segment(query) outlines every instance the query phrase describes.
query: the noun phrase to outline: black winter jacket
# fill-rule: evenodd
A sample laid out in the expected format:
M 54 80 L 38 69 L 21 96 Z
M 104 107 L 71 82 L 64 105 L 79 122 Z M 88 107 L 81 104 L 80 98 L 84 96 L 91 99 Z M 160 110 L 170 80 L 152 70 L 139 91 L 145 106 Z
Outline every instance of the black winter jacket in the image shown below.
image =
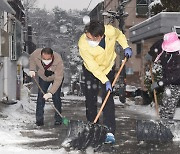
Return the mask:
M 162 65 L 162 70 L 163 76 L 162 80 L 165 86 L 166 85 L 170 85 L 168 84 L 176 85 L 180 85 L 180 53 L 179 51 L 170 53 L 164 51 L 159 60 L 160 60 L 160 64 Z
M 164 51 L 159 60 L 160 60 L 160 64 L 162 65 L 162 74 L 163 76 L 162 80 L 165 86 L 166 85 L 172 84 L 175 85 L 180 85 L 180 53 L 179 51 L 170 53 Z M 152 57 L 152 61 L 154 61 L 156 59 L 157 55 L 161 53 L 162 51 L 162 47 L 163 39 L 160 39 L 152 45 L 149 52 L 148 52 Z
M 162 46 L 161 48 L 163 41 L 163 39 L 161 39 L 157 41 L 150 47 L 150 51 L 148 53 L 151 57 L 152 55 L 152 61 L 154 62 L 158 54 L 160 54 L 162 51 Z

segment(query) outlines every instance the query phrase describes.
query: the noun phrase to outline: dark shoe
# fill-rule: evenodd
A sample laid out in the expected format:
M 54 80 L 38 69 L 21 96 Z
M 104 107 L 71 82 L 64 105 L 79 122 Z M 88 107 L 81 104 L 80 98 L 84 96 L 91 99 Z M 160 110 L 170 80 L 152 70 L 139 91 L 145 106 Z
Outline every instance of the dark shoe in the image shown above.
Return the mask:
M 44 122 L 42 121 L 36 121 L 36 125 L 39 126 L 43 126 L 44 124 Z
M 56 121 L 55 120 L 54 125 L 61 125 L 63 123 L 60 121 Z

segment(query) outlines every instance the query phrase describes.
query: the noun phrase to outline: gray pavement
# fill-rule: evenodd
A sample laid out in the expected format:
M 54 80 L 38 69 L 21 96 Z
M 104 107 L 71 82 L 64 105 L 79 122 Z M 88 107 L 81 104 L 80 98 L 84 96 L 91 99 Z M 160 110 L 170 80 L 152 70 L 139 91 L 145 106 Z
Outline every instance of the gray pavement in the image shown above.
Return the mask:
M 175 154 L 180 154 L 180 142 L 165 142 L 161 143 L 155 142 L 141 142 L 137 141 L 136 136 L 136 119 L 146 119 L 150 118 L 139 114 L 132 111 L 128 111 L 125 107 L 120 106 L 116 106 L 116 133 L 115 135 L 116 139 L 116 143 L 113 148 L 107 146 L 102 148 L 99 152 L 109 154 L 107 153 L 118 154 L 170 154 L 168 153 Z M 23 136 L 31 138 L 38 138 L 39 140 L 38 142 L 34 142 L 30 144 L 25 144 L 21 146 L 37 149 L 57 149 L 61 148 L 61 142 L 65 139 L 66 135 L 67 128 L 63 125 L 59 126 L 54 126 L 54 109 L 49 109 L 51 110 L 46 110 L 45 115 L 45 125 L 42 127 L 38 127 L 34 124 L 28 124 L 25 132 L 21 132 Z M 78 101 L 67 100 L 63 100 L 63 115 L 69 119 L 86 121 L 85 114 L 85 106 L 84 101 L 76 100 Z M 34 130 L 42 130 L 48 133 L 46 134 L 40 134 L 34 133 Z M 43 141 L 41 140 L 46 138 L 47 140 Z

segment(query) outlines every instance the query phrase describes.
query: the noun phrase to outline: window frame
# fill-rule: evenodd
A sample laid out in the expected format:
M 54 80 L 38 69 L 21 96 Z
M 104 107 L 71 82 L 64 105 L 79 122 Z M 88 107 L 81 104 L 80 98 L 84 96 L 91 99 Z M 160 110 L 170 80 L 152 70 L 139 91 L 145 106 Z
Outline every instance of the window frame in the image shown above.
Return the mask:
M 148 0 L 147 0 L 146 4 L 137 3 L 139 2 L 136 0 L 136 16 L 139 17 L 147 17 L 149 12 L 149 6 L 148 8 L 149 3 Z M 137 10 L 145 8 L 147 9 L 147 12 L 143 14 L 141 13 L 142 14 L 138 13 L 141 12 Z M 140 2 L 141 1 L 143 0 L 139 0 Z

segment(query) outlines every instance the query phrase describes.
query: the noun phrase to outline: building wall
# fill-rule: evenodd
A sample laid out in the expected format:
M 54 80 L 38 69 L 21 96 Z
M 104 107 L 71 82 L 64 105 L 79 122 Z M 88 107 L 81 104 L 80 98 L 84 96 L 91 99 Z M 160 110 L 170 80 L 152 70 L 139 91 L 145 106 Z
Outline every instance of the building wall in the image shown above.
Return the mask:
M 16 101 L 16 96 L 17 92 L 16 87 L 17 83 L 16 85 L 17 71 L 17 65 L 16 61 L 11 61 L 9 57 L 8 59 L 8 88 L 9 98 L 10 100 L 15 99 Z
M 4 57 L 3 60 L 3 68 L 4 72 L 2 72 L 3 74 L 3 79 L 2 81 L 4 86 L 3 88 L 3 92 L 6 96 L 7 94 L 8 100 L 16 100 L 16 92 L 17 94 L 16 87 L 16 74 L 17 66 L 16 61 L 11 61 L 9 57 Z M 7 75 L 7 76 L 5 75 L 6 73 Z
M 125 7 L 125 12 L 128 12 L 129 16 L 125 19 L 125 22 L 126 28 L 129 28 L 145 20 L 147 18 L 141 18 L 136 16 L 136 0 L 131 0 Z
M 3 86 L 4 86 L 4 83 L 3 83 L 3 71 L 5 70 L 3 69 L 3 59 L 0 57 L 0 100 L 3 97 Z M 1 38 L 1 37 L 0 37 Z M 1 39 L 0 40 L 1 40 Z
M 16 61 L 11 61 L 10 56 L 11 55 L 10 48 L 8 49 L 1 48 L 1 45 L 0 48 L 1 53 L 9 53 L 8 56 L 9 57 L 4 57 L 4 55 L 3 54 L 1 58 L 0 56 L 0 63 L 3 65 L 0 65 L 0 96 L 0 100 L 2 100 L 2 98 L 7 96 L 9 100 L 13 100 L 12 99 L 16 100 L 16 72 L 17 68 Z M 8 26 L 4 26 L 4 24 L 2 24 L 7 22 L 7 13 L 4 13 L 3 16 L 4 16 L 4 20 L 1 25 L 1 29 L 5 30 L 3 31 L 9 32 L 8 30 Z M 7 41 L 2 35 L 2 33 L 0 33 L 0 42 Z M 7 45 L 9 45 L 10 42 L 9 41 Z M 3 51 L 3 50 L 7 50 L 8 51 Z M 10 38 L 10 35 L 9 36 Z M 8 40 L 8 37 L 7 38 Z
M 136 44 L 133 44 L 128 40 L 129 45 L 132 49 L 133 51 L 133 55 L 129 62 L 130 63 L 127 63 L 126 67 L 132 68 L 134 73 L 132 77 L 132 75 L 127 76 L 127 83 L 131 84 L 132 85 L 139 86 L 143 85 L 141 83 L 142 78 L 141 80 L 142 60 L 143 59 L 142 55 L 137 55 L 136 46 Z M 128 14 L 128 16 L 125 20 L 125 34 L 128 39 L 129 40 L 129 28 L 145 20 L 147 18 L 141 18 L 136 16 L 136 0 L 131 0 L 125 7 L 125 12 L 129 13 Z
M 172 27 L 175 26 L 180 26 L 180 16 L 179 18 L 180 13 L 178 12 L 162 12 L 158 14 L 145 21 L 141 22 L 140 24 L 136 25 L 130 29 L 130 38 L 133 43 L 136 44 L 140 42 L 144 42 L 142 43 L 141 62 L 141 70 L 140 74 L 141 82 L 141 87 L 142 85 L 143 89 L 147 89 L 146 88 L 144 85 L 145 71 L 146 71 L 148 66 L 146 65 L 145 64 L 145 59 L 143 58 L 149 50 L 152 45 L 157 41 L 161 39 L 162 39 L 164 34 L 172 31 Z
M 118 5 L 118 1 L 120 0 L 104 0 L 104 10 L 107 11 L 109 10 L 116 11 Z M 109 18 L 105 17 L 104 19 L 104 23 L 107 24 L 109 23 Z M 118 23 L 116 19 L 114 23 L 111 23 L 112 25 L 118 27 Z
M 136 52 L 137 54 L 136 48 L 136 44 L 132 44 L 129 40 L 129 28 L 145 20 L 147 18 L 144 18 L 136 17 L 136 0 L 131 0 L 125 7 L 125 12 L 129 13 L 128 14 L 128 17 L 125 18 L 125 24 L 124 29 L 125 27 L 125 35 L 128 41 L 129 46 L 131 47 L 133 51 L 133 55 L 131 59 L 129 59 L 126 65 L 126 69 L 130 69 L 133 70 L 133 74 L 131 75 L 127 75 L 127 81 L 126 79 L 127 84 L 129 84 L 137 86 L 141 86 L 140 76 L 141 76 L 142 63 L 141 59 L 142 59 L 141 55 L 137 55 Z M 105 11 L 110 10 L 116 11 L 119 4 L 119 0 L 104 0 L 104 5 Z M 118 27 L 118 22 L 116 19 L 114 23 L 112 23 L 113 26 Z M 117 64 L 119 64 L 119 56 L 118 54 L 116 61 Z M 105 24 L 107 24 L 109 20 L 108 18 L 105 18 Z
M 11 100 L 13 99 L 16 100 L 16 72 L 17 68 L 16 61 L 11 61 L 9 57 L 0 57 L 0 102 L 4 96 L 8 96 L 8 99 Z M 6 74 L 8 75 L 5 75 Z
M 92 21 L 93 20 L 97 20 L 103 22 L 103 17 L 101 12 L 104 10 L 104 2 L 99 3 L 92 11 L 91 11 L 89 15 Z
M 3 59 L 4 58 L 0 57 L 0 65 L 1 63 L 0 68 L 0 101 L 2 99 L 3 95 L 3 89 L 4 85 L 3 81 L 3 77 L 4 73 L 3 75 L 4 70 L 3 65 Z M 2 39 L 1 34 L 2 36 L 1 31 L 2 25 L 4 24 L 2 18 L 3 12 L 4 11 L 0 10 L 0 19 L 1 17 L 0 22 L 0 54 L 1 52 L 1 45 Z
M 0 53 L 4 53 L 0 56 L 0 102 L 4 97 L 8 97 L 8 99 L 9 101 L 18 99 L 16 98 L 18 92 L 20 95 L 20 88 L 18 91 L 17 88 L 17 83 L 16 85 L 17 77 L 17 60 L 11 60 L 11 45 L 10 45 L 12 40 L 10 39 L 11 37 L 12 31 L 11 26 L 14 22 L 14 18 L 13 20 L 9 18 L 8 14 L 2 10 L 1 9 L 1 14 L 3 11 L 3 17 L 5 18 L 1 18 L 0 27 L 0 31 L 1 31 L 2 28 L 6 35 L 6 36 L 0 32 L 0 48 Z M 1 48 L 1 46 L 2 44 L 6 46 L 8 48 Z M 17 37 L 19 40 L 21 39 L 18 34 Z M 3 24 L 6 23 L 8 24 Z M 22 76 L 22 71 L 21 74 Z M 15 34 L 16 36 L 16 33 Z M 7 54 L 4 54 L 5 53 Z
M 0 100 L 3 96 L 3 88 L 4 84 L 3 83 L 3 70 L 4 72 L 3 67 L 3 59 L 4 58 L 0 57 Z M 1 52 L 1 40 L 2 42 L 1 33 L 1 29 L 3 22 L 2 17 L 1 19 L 2 15 L 3 12 L 0 10 L 0 19 L 1 17 L 0 22 L 0 54 Z

